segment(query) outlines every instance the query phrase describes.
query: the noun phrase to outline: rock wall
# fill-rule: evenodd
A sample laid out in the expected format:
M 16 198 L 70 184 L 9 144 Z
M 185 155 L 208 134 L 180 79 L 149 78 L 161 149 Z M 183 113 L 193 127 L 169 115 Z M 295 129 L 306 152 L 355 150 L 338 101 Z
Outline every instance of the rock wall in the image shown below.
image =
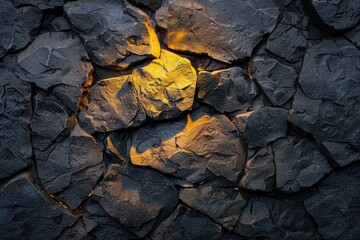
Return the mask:
M 0 239 L 70 240 L 77 239 L 164 239 L 228 239 L 360 239 L 360 4 L 358 0 L 327 1 L 319 0 L 164 0 L 0 0 Z

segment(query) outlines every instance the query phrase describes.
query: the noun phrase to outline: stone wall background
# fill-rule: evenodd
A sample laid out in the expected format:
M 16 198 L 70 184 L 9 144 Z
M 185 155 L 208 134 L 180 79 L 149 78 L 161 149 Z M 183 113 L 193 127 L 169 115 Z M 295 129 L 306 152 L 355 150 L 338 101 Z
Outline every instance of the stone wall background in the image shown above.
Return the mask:
M 360 239 L 360 127 L 360 2 L 353 0 L 333 1 L 303 0 L 135 0 L 130 2 L 118 0 L 0 0 L 0 239 L 297 239 Z

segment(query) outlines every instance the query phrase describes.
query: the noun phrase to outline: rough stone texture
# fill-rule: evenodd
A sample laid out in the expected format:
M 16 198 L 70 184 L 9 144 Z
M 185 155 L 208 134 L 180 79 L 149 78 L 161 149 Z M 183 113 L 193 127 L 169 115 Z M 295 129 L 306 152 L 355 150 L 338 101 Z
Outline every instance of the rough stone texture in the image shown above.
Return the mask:
M 342 148 L 348 152 L 341 155 L 350 155 L 360 147 L 360 130 L 358 127 L 358 122 L 360 118 L 360 111 L 353 111 L 360 108 L 360 93 L 359 74 L 360 51 L 347 41 L 341 38 L 336 39 L 324 41 L 308 49 L 305 55 L 304 63 L 299 78 L 299 86 L 289 116 L 289 121 L 309 133 L 313 134 L 317 141 L 321 143 L 325 142 L 328 147 L 332 143 L 350 144 L 348 148 Z M 329 152 L 335 152 L 331 148 Z
M 130 75 L 125 75 L 114 78 L 105 79 L 98 82 L 92 89 L 90 93 L 87 97 L 87 103 L 84 108 L 84 110 L 79 113 L 79 120 L 81 127 L 90 133 L 96 131 L 103 132 L 139 126 L 141 124 L 147 119 L 144 111 L 140 104 L 135 91 L 130 80 Z
M 244 175 L 241 179 L 239 186 L 245 188 L 249 190 L 256 191 L 270 192 L 275 190 L 275 168 L 273 151 L 270 145 L 266 147 L 261 149 L 253 156 L 247 160 L 246 165 L 244 171 Z
M 358 25 L 346 33 L 345 35 L 356 47 L 360 49 L 360 24 L 358 24 Z
M 163 0 L 132 0 L 137 4 L 139 4 L 147 7 L 155 11 L 161 7 L 162 1 Z
M 128 67 L 132 64 L 150 57 L 159 57 L 160 49 L 158 39 L 147 15 L 139 9 L 133 7 L 125 1 L 105 0 L 94 0 L 92 1 L 77 1 L 68 3 L 63 7 L 66 13 L 77 33 L 83 41 L 85 47 L 94 63 L 101 66 L 118 69 L 124 69 Z
M 359 184 L 360 186 L 360 164 L 355 164 L 343 170 L 335 172 L 323 181 L 321 183 L 316 194 L 305 201 L 305 207 L 315 220 L 318 226 L 319 231 L 323 239 L 356 239 L 360 238 L 360 231 L 359 227 L 360 221 L 359 217 L 360 213 L 359 205 L 360 201 Z
M 262 239 L 301 239 L 320 239 L 317 234 L 314 225 L 302 204 L 303 202 L 284 199 L 278 200 L 264 196 L 253 196 L 247 203 L 243 210 L 238 222 L 235 226 L 234 231 L 243 236 Z
M 194 183 L 199 182 L 207 178 L 209 170 L 217 176 L 222 176 L 231 181 L 236 182 L 238 175 L 243 168 L 245 163 L 245 148 L 243 140 L 240 138 L 239 133 L 236 128 L 224 115 L 216 114 L 212 115 L 201 109 L 193 112 L 186 117 L 173 122 L 165 123 L 154 125 L 148 125 L 138 130 L 134 135 L 130 153 L 131 162 L 136 165 L 143 166 L 150 166 L 162 172 L 183 178 Z
M 265 34 L 269 33 L 275 28 L 277 19 L 279 12 L 277 5 L 271 0 L 267 1 L 255 1 L 245 0 L 240 3 L 232 0 L 218 0 L 214 1 L 200 0 L 191 1 L 189 0 L 170 0 L 168 5 L 166 22 L 168 43 L 168 48 L 176 50 L 207 54 L 211 57 L 218 60 L 229 63 L 250 56 L 254 47 L 260 42 Z
M 32 116 L 30 98 L 32 94 L 30 84 L 22 81 L 13 74 L 7 69 L 0 68 L 0 150 L 0 179 L 11 176 L 13 174 L 29 165 L 32 152 L 30 133 L 28 124 Z
M 319 0 L 307 0 L 315 16 L 316 20 L 319 20 L 319 24 L 320 26 L 324 25 L 324 29 L 329 30 L 337 31 L 338 30 L 343 30 L 348 29 L 354 26 L 359 22 L 360 18 L 360 6 L 358 0 L 349 0 L 335 1 L 325 0 L 327 1 Z
M 288 111 L 280 108 L 264 107 L 257 110 L 240 114 L 236 116 L 236 122 L 241 132 L 245 137 L 248 142 L 249 147 L 253 148 L 260 147 L 264 147 L 271 142 L 279 138 L 286 136 L 287 128 L 287 121 Z
M 197 91 L 197 98 L 205 103 L 209 104 L 217 110 L 223 113 L 237 111 L 235 110 L 247 111 L 252 101 L 258 95 L 258 89 L 255 83 L 250 80 L 246 72 L 242 68 L 236 67 L 211 72 L 200 72 L 198 76 Z
M 219 226 L 213 222 L 206 216 L 200 213 L 190 210 L 184 206 L 180 205 L 176 210 L 155 229 L 150 235 L 151 239 L 157 239 L 161 240 L 172 239 L 176 240 L 191 239 L 208 239 L 210 240 L 221 239 L 221 232 Z
M 2 186 L 0 190 L 0 225 L 1 239 L 52 239 L 59 235 L 64 228 L 72 224 L 77 218 L 54 201 L 43 196 L 43 194 L 37 190 L 31 181 L 31 177 L 27 175 L 21 175 Z
M 236 223 L 241 213 L 241 209 L 245 206 L 246 202 L 240 193 L 235 190 L 230 188 L 220 187 L 210 183 L 194 188 L 185 188 L 181 190 L 179 196 L 182 201 L 189 206 L 196 209 L 212 218 L 218 223 L 226 228 L 226 229 L 231 230 Z
M 189 110 L 193 105 L 196 86 L 196 73 L 189 60 L 168 51 L 162 49 L 160 59 L 156 59 L 145 65 L 134 70 L 131 80 L 136 90 L 139 99 L 146 113 L 151 119 L 162 120 L 177 117 L 184 111 Z
M 289 99 L 293 97 L 296 91 L 295 86 L 297 75 L 294 69 L 290 67 L 284 65 L 275 60 L 275 59 L 259 57 L 255 57 L 250 61 L 249 65 L 251 77 L 255 79 L 260 86 L 264 93 L 270 100 L 275 106 L 281 106 L 285 104 Z
M 41 24 L 42 12 L 38 8 L 27 6 L 16 8 L 10 1 L 6 0 L 1 0 L 0 3 L 1 6 L 0 11 L 0 58 L 4 56 L 7 52 L 11 51 L 15 51 L 24 48 L 32 39 L 36 33 Z
M 26 5 L 30 5 L 35 6 L 42 10 L 46 10 L 55 8 L 56 7 L 62 7 L 64 4 L 66 0 L 9 0 L 12 2 L 17 6 Z
M 327 149 L 332 157 L 333 160 L 340 166 L 344 166 L 356 161 L 360 161 L 360 149 L 355 149 L 352 145 L 345 143 L 340 143 L 342 142 L 337 143 L 331 142 L 323 142 L 323 144 Z
M 300 190 L 300 188 L 310 187 L 316 183 L 327 173 L 332 169 L 326 159 L 316 147 L 315 145 L 304 139 L 291 136 L 286 137 L 278 140 L 273 145 L 273 149 L 276 171 L 276 184 L 277 190 L 287 192 L 294 192 Z
M 140 237 L 143 237 L 151 231 L 155 223 L 165 218 L 176 206 L 178 202 L 178 192 L 172 183 L 165 177 L 154 171 L 146 169 L 139 169 L 128 166 L 127 168 L 117 165 L 110 165 L 105 176 L 103 183 L 97 186 L 94 192 L 94 199 L 98 201 L 108 214 Z

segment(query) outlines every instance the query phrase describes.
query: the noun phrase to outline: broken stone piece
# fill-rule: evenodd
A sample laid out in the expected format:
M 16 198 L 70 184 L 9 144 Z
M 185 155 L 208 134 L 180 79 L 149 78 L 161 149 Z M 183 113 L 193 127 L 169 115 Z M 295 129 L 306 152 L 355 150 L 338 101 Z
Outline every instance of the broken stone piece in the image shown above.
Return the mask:
M 156 59 L 144 66 L 136 68 L 132 74 L 132 78 L 131 80 L 136 90 L 139 99 L 146 113 L 151 119 L 160 120 L 168 119 L 177 117 L 184 111 L 188 110 L 193 106 L 196 84 L 196 73 L 189 60 L 187 59 L 165 50 L 161 50 L 160 59 Z
M 104 2 L 103 0 L 95 0 L 91 1 L 76 1 L 65 4 L 64 10 L 74 28 L 76 33 L 82 40 L 93 62 L 98 65 L 109 68 L 122 70 L 127 68 L 132 64 L 148 58 L 158 57 L 160 52 L 160 47 L 157 36 L 153 28 L 147 15 L 139 9 L 132 6 L 126 1 L 109 0 Z

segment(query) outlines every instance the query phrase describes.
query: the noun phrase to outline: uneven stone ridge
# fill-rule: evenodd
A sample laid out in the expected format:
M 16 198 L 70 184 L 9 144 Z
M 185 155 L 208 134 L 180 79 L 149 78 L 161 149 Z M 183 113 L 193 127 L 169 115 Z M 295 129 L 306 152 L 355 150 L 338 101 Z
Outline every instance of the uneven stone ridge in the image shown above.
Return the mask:
M 360 0 L 35 0 L 0 0 L 0 240 L 136 240 L 227 240 L 300 239 L 351 240 L 360 238 Z

